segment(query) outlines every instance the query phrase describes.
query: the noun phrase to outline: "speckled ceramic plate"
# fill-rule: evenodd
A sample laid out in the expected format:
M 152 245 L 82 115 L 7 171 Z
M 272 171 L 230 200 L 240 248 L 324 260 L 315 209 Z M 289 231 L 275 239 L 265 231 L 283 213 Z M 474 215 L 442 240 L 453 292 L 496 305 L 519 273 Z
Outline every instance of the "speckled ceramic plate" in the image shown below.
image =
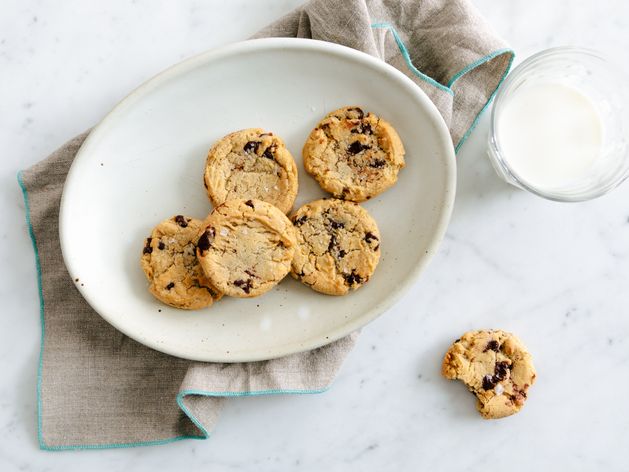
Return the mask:
M 172 355 L 195 360 L 231 362 L 268 359 L 318 347 L 356 330 L 386 311 L 416 281 L 443 237 L 453 205 L 455 186 L 454 150 L 445 124 L 428 97 L 401 72 L 368 55 L 330 43 L 296 39 L 263 39 L 234 44 L 193 57 L 154 77 L 127 97 L 94 129 L 81 148 L 67 177 L 61 205 L 60 232 L 63 255 L 72 279 L 80 279 L 77 287 L 92 307 L 113 326 L 143 344 Z M 156 223 L 177 213 L 202 218 L 211 210 L 201 179 L 207 150 L 216 139 L 236 129 L 262 127 L 281 135 L 298 161 L 300 190 L 296 206 L 325 195 L 313 179 L 302 170 L 301 148 L 310 130 L 328 111 L 350 104 L 359 105 L 387 119 L 398 131 L 407 149 L 407 167 L 401 171 L 397 185 L 364 205 L 377 220 L 382 234 L 382 261 L 367 286 L 343 298 L 318 294 L 289 277 L 265 296 L 248 300 L 224 298 L 209 309 L 190 312 L 171 308 L 156 301 L 146 289 L 147 283 L 138 263 L 144 239 Z

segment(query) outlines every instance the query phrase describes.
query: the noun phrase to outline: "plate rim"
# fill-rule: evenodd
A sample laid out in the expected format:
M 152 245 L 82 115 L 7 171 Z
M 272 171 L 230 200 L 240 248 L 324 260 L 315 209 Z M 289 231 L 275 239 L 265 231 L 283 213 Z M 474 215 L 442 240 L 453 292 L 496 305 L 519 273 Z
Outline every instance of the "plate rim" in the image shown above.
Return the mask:
M 258 354 L 241 355 L 234 353 L 207 356 L 201 353 L 197 356 L 179 352 L 175 347 L 168 346 L 136 333 L 128 332 L 122 324 L 102 310 L 90 298 L 90 288 L 74 284 L 81 295 L 94 311 L 117 330 L 134 340 L 150 348 L 169 355 L 193 361 L 234 363 L 269 360 L 318 348 L 338 340 L 365 326 L 386 312 L 397 303 L 408 290 L 416 283 L 436 252 L 445 235 L 451 217 L 455 199 L 457 176 L 455 152 L 447 125 L 436 107 L 423 90 L 402 72 L 380 59 L 349 47 L 323 41 L 303 38 L 258 38 L 233 43 L 208 50 L 188 58 L 165 69 L 142 83 L 114 106 L 90 132 L 78 151 L 71 165 L 65 180 L 60 203 L 59 220 L 59 238 L 63 260 L 71 278 L 76 271 L 76 263 L 67 240 L 70 222 L 66 212 L 67 190 L 76 177 L 76 163 L 89 153 L 90 149 L 107 129 L 107 125 L 120 113 L 137 99 L 170 79 L 194 69 L 199 66 L 229 56 L 260 50 L 287 49 L 305 49 L 340 56 L 378 70 L 396 80 L 409 89 L 422 102 L 429 117 L 435 124 L 439 141 L 443 144 L 446 175 L 443 206 L 435 230 L 430 238 L 426 253 L 398 287 L 376 303 L 372 308 L 354 319 L 342 324 L 327 334 L 315 335 L 303 341 L 297 341 L 259 350 Z

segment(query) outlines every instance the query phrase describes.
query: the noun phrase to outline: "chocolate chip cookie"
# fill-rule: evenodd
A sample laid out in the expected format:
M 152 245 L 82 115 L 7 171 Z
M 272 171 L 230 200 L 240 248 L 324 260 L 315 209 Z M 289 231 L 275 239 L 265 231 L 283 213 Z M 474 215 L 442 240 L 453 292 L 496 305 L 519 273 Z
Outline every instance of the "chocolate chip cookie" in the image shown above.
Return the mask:
M 453 343 L 445 355 L 442 366 L 442 373 L 447 379 L 460 379 L 477 398 L 477 409 L 484 418 L 493 419 L 509 416 L 519 411 L 527 398 L 527 391 L 535 381 L 536 375 L 531 356 L 519 339 L 512 334 L 498 330 L 469 331 Z
M 201 268 L 195 253 L 198 236 L 202 226 L 202 221 L 181 215 L 177 215 L 161 222 L 153 230 L 150 237 L 146 238 L 141 258 L 141 266 L 149 282 L 149 291 L 159 300 L 174 307 L 193 310 L 207 307 L 220 298 L 220 293 L 213 287 Z
M 207 157 L 204 176 L 204 182 L 208 196 L 215 207 L 231 199 L 258 199 L 273 204 L 285 213 L 290 212 L 296 198 L 298 187 L 298 177 L 297 168 L 293 157 L 287 149 L 282 139 L 272 133 L 256 128 L 251 128 L 232 133 L 219 140 L 210 150 Z
M 379 261 L 381 237 L 376 223 L 364 208 L 355 203 L 336 199 L 322 199 L 306 204 L 294 213 L 291 218 L 296 228 L 297 246 L 290 273 L 296 278 L 316 291 L 331 295 L 343 295 L 364 285 L 372 275 Z
M 381 193 L 393 185 L 397 180 L 399 170 L 404 167 L 404 147 L 396 131 L 389 123 L 375 115 L 364 111 L 358 107 L 346 107 L 329 113 L 311 132 L 303 148 L 303 158 L 306 171 L 314 177 L 323 189 L 341 199 L 361 202 Z
M 245 298 L 258 296 L 270 290 L 288 274 L 295 249 L 295 231 L 291 222 L 282 211 L 268 203 L 255 199 L 246 200 L 241 199 L 228 201 L 214 209 L 205 221 L 197 246 L 197 256 L 204 271 L 215 287 L 223 293 L 231 296 Z

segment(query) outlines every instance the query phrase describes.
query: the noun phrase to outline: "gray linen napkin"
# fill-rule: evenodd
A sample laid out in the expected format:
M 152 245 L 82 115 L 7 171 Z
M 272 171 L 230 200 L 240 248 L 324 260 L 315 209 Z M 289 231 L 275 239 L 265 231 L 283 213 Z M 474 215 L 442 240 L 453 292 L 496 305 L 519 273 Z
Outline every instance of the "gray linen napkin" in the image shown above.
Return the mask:
M 230 364 L 219 364 L 192 362 L 165 355 L 135 342 L 114 329 L 89 307 L 70 280 L 62 259 L 58 235 L 58 213 L 62 189 L 68 170 L 87 133 L 71 140 L 46 159 L 20 174 L 18 178 L 24 194 L 28 227 L 35 251 L 41 302 L 42 341 L 38 386 L 39 443 L 42 449 L 53 450 L 159 444 L 186 438 L 206 438 L 216 422 L 224 398 L 235 396 L 286 393 L 318 393 L 328 388 L 358 336 L 354 334 L 319 349 L 265 362 Z M 306 37 L 343 44 L 380 58 L 402 71 L 427 93 L 437 106 L 450 128 L 453 141 L 457 148 L 462 144 L 509 69 L 513 55 L 466 0 L 313 0 L 259 32 L 255 37 Z

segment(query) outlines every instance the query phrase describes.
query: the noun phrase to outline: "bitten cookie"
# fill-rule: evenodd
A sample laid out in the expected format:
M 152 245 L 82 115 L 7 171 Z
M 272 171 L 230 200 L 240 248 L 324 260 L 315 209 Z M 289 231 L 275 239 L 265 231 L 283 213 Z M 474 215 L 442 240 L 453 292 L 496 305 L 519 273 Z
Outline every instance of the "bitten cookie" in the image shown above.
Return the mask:
M 199 232 L 203 221 L 178 215 L 159 223 L 153 230 L 150 237 L 146 238 L 141 258 L 141 266 L 149 282 L 149 291 L 159 300 L 174 307 L 193 310 L 207 307 L 220 298 L 220 293 L 214 289 L 199 265 L 195 252 Z
M 289 219 L 275 206 L 259 200 L 241 200 L 229 200 L 213 210 L 205 221 L 197 246 L 197 256 L 204 271 L 215 287 L 223 293 L 231 296 L 244 298 L 258 296 L 270 290 L 288 274 L 295 249 L 295 231 Z
M 208 196 L 215 207 L 231 199 L 258 199 L 273 204 L 286 214 L 292 209 L 298 191 L 298 176 L 296 163 L 280 137 L 256 127 L 231 133 L 218 141 L 210 150 L 207 157 L 204 176 L 204 182 Z
M 442 366 L 442 373 L 447 379 L 460 379 L 477 398 L 477 408 L 482 416 L 487 419 L 495 419 L 509 416 L 519 411 L 527 398 L 527 390 L 535 381 L 536 375 L 531 356 L 519 339 L 512 334 L 498 330 L 482 330 L 468 332 L 452 344 L 444 358 Z
M 294 277 L 318 292 L 333 295 L 345 295 L 352 289 L 357 289 L 367 282 L 373 273 L 379 261 L 380 253 L 380 234 L 376 223 L 364 208 L 353 202 L 334 199 L 322 199 L 306 204 L 294 213 L 291 218 L 297 230 L 297 246 L 291 272 Z
M 338 198 L 359 202 L 366 200 L 386 190 L 396 182 L 399 170 L 404 167 L 404 147 L 395 129 L 386 121 L 357 107 L 346 107 L 329 113 L 310 134 L 303 148 L 303 158 L 306 171 L 316 179 L 322 188 Z

